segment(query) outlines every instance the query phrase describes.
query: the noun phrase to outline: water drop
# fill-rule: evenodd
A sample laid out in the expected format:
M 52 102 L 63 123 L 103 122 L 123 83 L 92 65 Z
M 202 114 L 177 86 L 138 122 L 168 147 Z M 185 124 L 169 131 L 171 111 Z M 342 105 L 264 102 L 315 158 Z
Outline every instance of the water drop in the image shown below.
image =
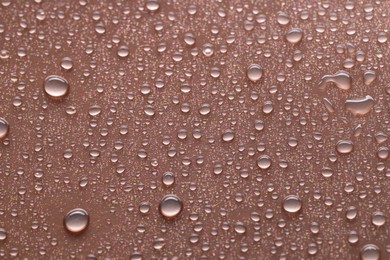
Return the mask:
M 361 258 L 363 260 L 379 260 L 380 258 L 380 251 L 379 247 L 373 244 L 367 244 L 362 247 L 360 252 Z
M 372 224 L 378 227 L 383 226 L 385 224 L 386 220 L 385 214 L 384 213 L 380 211 L 377 211 L 373 213 L 371 218 Z
M 301 210 L 302 204 L 301 199 L 296 195 L 289 195 L 285 197 L 283 203 L 283 209 L 287 212 L 291 213 L 295 213 Z
M 161 201 L 159 205 L 159 211 L 161 215 L 169 219 L 177 216 L 181 213 L 183 206 L 183 204 L 181 200 L 175 195 L 166 195 Z
M 7 233 L 5 229 L 4 228 L 0 228 L 0 241 L 2 241 L 6 239 L 7 237 Z
M 336 147 L 337 152 L 338 152 L 342 154 L 347 154 L 352 152 L 353 150 L 353 142 L 348 140 L 341 140 L 337 142 Z
M 54 99 L 60 99 L 64 97 L 68 94 L 69 90 L 69 85 L 67 81 L 67 80 L 60 76 L 55 75 L 51 75 L 46 78 L 44 84 L 44 90 L 47 95 Z
M 271 160 L 269 156 L 267 155 L 263 155 L 259 157 L 257 161 L 257 164 L 259 168 L 264 170 L 269 168 L 271 165 Z
M 291 43 L 295 44 L 300 42 L 302 40 L 303 36 L 303 31 L 299 28 L 291 28 L 287 33 L 285 37 L 288 42 Z
M 162 180 L 163 184 L 168 187 L 172 186 L 173 185 L 175 181 L 175 177 L 173 173 L 171 172 L 165 172 L 163 175 Z
M 251 81 L 255 82 L 259 80 L 262 76 L 262 69 L 260 65 L 256 64 L 251 64 L 247 69 L 247 76 Z
M 64 57 L 61 61 L 61 67 L 65 70 L 71 70 L 73 66 L 73 62 L 71 58 L 67 57 Z
M 229 129 L 225 131 L 222 135 L 222 137 L 223 141 L 228 142 L 232 141 L 234 139 L 235 135 L 233 130 Z
M 149 11 L 157 11 L 160 7 L 160 5 L 158 1 L 156 0 L 147 0 L 146 7 Z
M 372 70 L 368 70 L 364 72 L 364 84 L 368 86 L 369 85 L 376 79 L 376 72 Z
M 84 209 L 78 208 L 72 210 L 67 213 L 64 219 L 64 225 L 65 227 L 69 232 L 77 234 L 82 232 L 85 231 L 88 226 L 89 222 L 89 217 L 88 213 Z

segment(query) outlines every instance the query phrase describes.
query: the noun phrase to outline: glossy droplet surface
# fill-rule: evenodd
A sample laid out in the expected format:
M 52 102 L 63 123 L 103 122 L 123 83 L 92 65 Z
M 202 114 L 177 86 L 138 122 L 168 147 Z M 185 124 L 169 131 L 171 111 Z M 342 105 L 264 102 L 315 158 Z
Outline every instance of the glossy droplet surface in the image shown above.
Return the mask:
M 173 185 L 175 181 L 175 177 L 173 173 L 171 172 L 165 172 L 163 175 L 162 180 L 163 184 L 168 187 L 172 186 Z
M 69 57 L 64 57 L 61 61 L 61 67 L 65 70 L 71 70 L 73 67 L 73 62 L 71 58 Z
M 261 79 L 263 73 L 262 70 L 261 66 L 258 64 L 251 64 L 247 69 L 247 76 L 251 81 L 255 82 Z
M 78 208 L 72 210 L 67 213 L 64 219 L 64 225 L 67 231 L 77 234 L 82 232 L 85 231 L 88 226 L 89 222 L 89 217 L 88 213 L 84 209 Z
M 259 157 L 257 161 L 257 164 L 259 168 L 264 170 L 269 168 L 271 165 L 271 160 L 269 156 L 267 155 L 263 155 Z
M 283 201 L 283 209 L 287 212 L 291 213 L 295 213 L 301 210 L 302 204 L 301 199 L 296 195 L 289 195 L 285 197 Z
M 0 141 L 4 140 L 7 135 L 8 135 L 9 131 L 9 125 L 7 121 L 3 118 L 0 118 Z
M 47 95 L 54 99 L 59 99 L 64 97 L 68 94 L 69 90 L 69 84 L 66 79 L 60 76 L 55 75 L 51 75 L 46 78 L 44 84 L 44 90 Z
M 373 98 L 370 96 L 368 95 L 362 98 L 351 99 L 347 99 L 345 102 L 345 106 L 346 110 L 351 112 L 354 116 L 365 115 L 370 112 L 375 103 Z
M 6 239 L 7 237 L 7 233 L 5 229 L 4 228 L 0 228 L 0 241 L 2 241 Z
M 174 218 L 180 214 L 183 208 L 183 204 L 181 200 L 175 195 L 170 194 L 172 195 L 166 195 L 161 201 L 159 205 L 159 211 L 161 215 L 169 219 Z

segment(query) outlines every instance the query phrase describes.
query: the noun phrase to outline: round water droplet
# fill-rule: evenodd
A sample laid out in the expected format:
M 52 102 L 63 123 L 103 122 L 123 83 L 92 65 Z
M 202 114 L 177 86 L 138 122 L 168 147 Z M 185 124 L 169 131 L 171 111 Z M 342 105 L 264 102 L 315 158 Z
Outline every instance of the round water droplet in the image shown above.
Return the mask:
M 285 37 L 288 42 L 291 43 L 295 44 L 300 42 L 302 40 L 303 36 L 303 31 L 299 28 L 291 28 L 287 33 Z
M 251 81 L 255 82 L 259 80 L 262 76 L 262 69 L 260 65 L 256 64 L 251 64 L 247 69 L 247 76 Z
M 360 252 L 362 260 L 379 260 L 380 258 L 380 251 L 379 247 L 373 244 L 367 244 L 362 247 Z
M 269 168 L 271 165 L 271 160 L 269 156 L 267 155 L 263 155 L 259 157 L 257 161 L 257 164 L 259 168 L 264 170 Z
M 46 78 L 44 84 L 44 90 L 47 95 L 54 99 L 60 99 L 64 97 L 68 94 L 69 90 L 69 85 L 67 81 L 67 80 L 60 76 L 55 75 L 51 75 Z
M 72 210 L 67 213 L 64 219 L 64 225 L 66 229 L 67 230 L 72 233 L 76 234 L 85 231 L 88 226 L 89 222 L 89 217 L 88 213 L 84 209 L 78 208 Z
M 290 20 L 290 19 L 287 14 L 281 11 L 279 11 L 276 16 L 277 16 L 277 22 L 281 25 L 285 25 L 289 24 Z
M 341 140 L 337 142 L 336 147 L 337 152 L 338 152 L 342 154 L 347 154 L 352 152 L 353 150 L 353 142 L 348 140 Z
M 181 212 L 183 208 L 183 204 L 181 200 L 175 195 L 166 195 L 161 201 L 159 205 L 159 211 L 161 215 L 167 218 L 173 218 L 179 215 Z
M 5 119 L 1 118 L 0 119 L 0 141 L 1 141 L 8 135 L 9 131 L 9 125 L 7 121 Z
M 283 203 L 283 209 L 287 212 L 291 213 L 295 213 L 301 210 L 302 204 L 301 199 L 296 195 L 289 195 L 285 197 Z

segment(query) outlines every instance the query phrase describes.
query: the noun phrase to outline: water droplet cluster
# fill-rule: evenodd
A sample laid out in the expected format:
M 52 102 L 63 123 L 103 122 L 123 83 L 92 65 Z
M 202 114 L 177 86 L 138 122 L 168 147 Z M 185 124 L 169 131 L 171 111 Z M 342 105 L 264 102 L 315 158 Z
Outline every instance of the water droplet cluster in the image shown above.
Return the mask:
M 2 0 L 0 26 L 0 77 L 1 85 L 0 136 L 0 258 L 63 259 L 291 259 L 389 259 L 390 174 L 389 155 L 390 116 L 389 47 L 389 4 L 385 1 L 219 1 L 175 1 L 171 0 L 109 1 L 18 1 Z

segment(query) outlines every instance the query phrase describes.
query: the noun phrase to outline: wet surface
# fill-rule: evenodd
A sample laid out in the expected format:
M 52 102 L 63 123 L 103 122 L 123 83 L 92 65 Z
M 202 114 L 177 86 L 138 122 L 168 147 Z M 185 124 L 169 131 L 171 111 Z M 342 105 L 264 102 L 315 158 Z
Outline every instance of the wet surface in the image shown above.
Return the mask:
M 157 0 L 135 1 L 14 1 L 2 0 L 0 6 L 0 83 L 1 95 L 0 120 L 0 258 L 56 259 L 84 258 L 142 259 L 283 259 L 390 259 L 390 203 L 389 134 L 390 130 L 389 33 L 390 1 L 308 1 L 304 2 L 246 1 L 165 1 Z

